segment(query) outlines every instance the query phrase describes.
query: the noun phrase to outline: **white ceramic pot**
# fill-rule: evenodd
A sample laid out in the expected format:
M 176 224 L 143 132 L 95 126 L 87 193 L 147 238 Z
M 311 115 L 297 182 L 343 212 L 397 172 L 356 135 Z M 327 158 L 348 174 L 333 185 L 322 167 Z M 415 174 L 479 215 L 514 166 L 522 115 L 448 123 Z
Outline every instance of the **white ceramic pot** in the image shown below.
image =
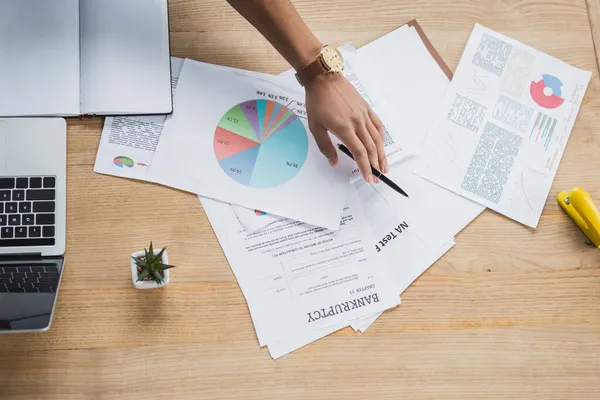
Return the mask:
M 168 285 L 170 281 L 170 270 L 164 270 L 164 281 L 160 285 L 154 281 L 138 281 L 138 275 L 137 266 L 133 258 L 142 256 L 146 255 L 144 251 L 140 251 L 131 254 L 130 263 L 131 267 L 131 271 L 133 284 L 136 289 L 153 289 L 162 287 Z M 168 264 L 168 254 L 166 249 L 162 257 L 162 264 Z M 157 255 L 160 251 L 161 247 L 159 250 L 154 249 L 154 254 Z

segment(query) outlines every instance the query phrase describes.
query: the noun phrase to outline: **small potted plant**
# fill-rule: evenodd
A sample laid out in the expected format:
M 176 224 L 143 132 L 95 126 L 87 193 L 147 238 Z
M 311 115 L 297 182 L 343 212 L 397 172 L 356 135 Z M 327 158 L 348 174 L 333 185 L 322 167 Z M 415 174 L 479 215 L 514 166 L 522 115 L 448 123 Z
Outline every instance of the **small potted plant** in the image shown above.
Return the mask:
M 168 264 L 168 254 L 165 248 L 156 253 L 151 242 L 148 250 L 138 252 L 131 254 L 131 269 L 133 284 L 136 289 L 152 289 L 166 286 L 170 281 L 170 269 L 175 267 Z

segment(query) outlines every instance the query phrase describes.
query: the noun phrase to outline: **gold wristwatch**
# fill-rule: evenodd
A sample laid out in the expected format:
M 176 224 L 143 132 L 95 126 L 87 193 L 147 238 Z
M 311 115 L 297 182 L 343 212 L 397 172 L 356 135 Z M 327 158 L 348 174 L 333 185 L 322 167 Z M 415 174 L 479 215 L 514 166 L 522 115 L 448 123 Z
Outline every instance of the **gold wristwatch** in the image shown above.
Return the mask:
M 341 53 L 334 47 L 325 45 L 315 60 L 311 63 L 297 72 L 296 77 L 301 86 L 305 86 L 306 85 L 315 78 L 320 75 L 332 73 L 339 73 L 343 71 L 344 67 L 344 61 Z

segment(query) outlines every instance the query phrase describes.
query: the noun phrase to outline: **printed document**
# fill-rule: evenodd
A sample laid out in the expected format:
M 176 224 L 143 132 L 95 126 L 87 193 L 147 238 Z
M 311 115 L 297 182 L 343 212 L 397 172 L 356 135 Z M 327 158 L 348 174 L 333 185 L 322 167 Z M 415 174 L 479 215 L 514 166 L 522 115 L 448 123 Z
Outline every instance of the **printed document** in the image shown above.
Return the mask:
M 530 227 L 536 228 L 592 73 L 578 69 L 550 56 L 477 24 L 472 33 L 455 75 L 442 103 L 415 173 L 454 192 L 479 203 Z
M 260 273 L 271 258 L 287 257 L 288 262 L 282 262 L 283 267 L 289 264 L 302 267 L 307 264 L 301 251 L 315 246 L 315 241 L 337 240 L 343 243 L 345 237 L 359 234 L 363 237 L 361 246 L 372 251 L 371 259 L 379 266 L 388 270 L 390 289 L 397 297 L 422 273 L 449 249 L 455 242 L 443 243 L 441 235 L 437 235 L 434 227 L 424 226 L 418 218 L 411 219 L 414 214 L 411 203 L 400 203 L 402 208 L 393 208 L 390 202 L 379 191 L 387 195 L 402 197 L 396 192 L 389 193 L 380 185 L 370 185 L 364 182 L 358 182 L 349 202 L 360 202 L 355 206 L 346 208 L 340 231 L 334 232 L 312 227 L 289 220 L 274 222 L 259 232 L 251 234 L 244 232 L 226 204 L 200 198 L 203 205 L 248 303 L 260 344 L 268 346 L 270 354 L 276 358 L 349 325 L 364 332 L 381 313 L 380 311 L 357 318 L 351 314 L 344 317 L 326 319 L 314 325 L 317 329 L 301 330 L 273 336 L 273 304 L 279 302 L 270 297 L 264 298 L 262 287 L 271 297 L 287 291 L 286 285 L 290 282 L 289 278 L 282 279 L 280 273 Z M 232 237 L 236 225 L 239 232 L 237 243 Z M 321 250 L 309 253 L 322 255 Z M 316 319 L 321 319 L 320 315 L 312 315 Z M 343 272 L 348 272 L 346 265 Z M 246 250 L 240 254 L 241 248 Z
M 440 248 L 433 252 L 422 254 L 419 262 L 420 264 L 411 265 L 411 268 L 415 271 L 419 271 L 424 272 L 450 250 L 454 247 L 455 243 L 454 238 L 446 243 L 443 244 Z M 356 321 L 352 324 L 352 328 L 356 331 L 360 331 L 364 333 L 377 319 L 382 313 L 379 313 L 372 316 Z M 418 276 L 413 275 L 411 280 L 410 274 L 407 274 L 408 279 L 405 280 L 406 284 L 406 288 L 408 288 Z M 393 263 L 403 265 L 406 263 L 401 263 L 397 260 L 394 260 Z M 401 295 L 404 290 L 405 289 L 401 289 Z
M 204 207 L 251 309 L 260 344 L 269 344 L 288 340 L 295 335 L 311 339 L 308 343 L 330 333 L 331 326 L 339 329 L 348 325 L 350 321 L 393 307 L 399 303 L 399 297 L 391 281 L 387 267 L 375 261 L 375 250 L 369 245 L 371 236 L 364 236 L 368 229 L 356 192 L 351 192 L 339 231 L 331 231 L 287 219 L 275 222 L 258 233 L 248 234 L 242 229 L 234 230 L 235 225 L 241 228 L 230 207 L 225 204 L 201 198 Z
M 346 168 L 331 168 L 320 152 L 307 126 L 306 114 L 298 109 L 305 104 L 302 96 L 284 87 L 263 80 L 213 68 L 187 59 L 180 76 L 175 102 L 177 111 L 167 121 L 147 176 L 148 180 L 247 208 L 264 210 L 276 215 L 331 229 L 338 229 L 348 190 L 349 172 Z
M 453 245 L 453 241 L 448 245 L 447 231 L 437 229 L 437 222 L 420 216 L 424 214 L 420 199 L 408 199 L 391 189 L 386 185 L 371 185 L 363 181 L 355 184 L 364 212 L 369 215 L 368 224 L 373 240 L 378 262 L 388 265 L 398 294 L 401 295 L 409 286 Z M 363 332 L 368 326 L 364 320 L 354 322 L 351 326 L 356 330 L 362 328 Z M 376 318 L 366 318 L 372 323 Z

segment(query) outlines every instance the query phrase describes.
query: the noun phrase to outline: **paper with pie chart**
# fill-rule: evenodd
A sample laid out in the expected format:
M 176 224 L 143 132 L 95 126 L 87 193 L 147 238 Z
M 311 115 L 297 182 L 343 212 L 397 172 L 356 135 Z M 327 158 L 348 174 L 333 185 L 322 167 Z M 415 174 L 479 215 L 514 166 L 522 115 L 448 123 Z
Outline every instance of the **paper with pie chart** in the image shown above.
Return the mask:
M 476 24 L 436 118 L 417 166 L 415 173 L 445 188 L 479 203 L 530 227 L 537 227 L 553 181 L 591 77 L 591 72 L 572 67 L 564 62 L 482 26 Z
M 247 101 L 231 108 L 221 119 L 215 130 L 214 141 L 214 151 L 220 166 L 229 177 L 242 185 L 254 188 L 269 188 L 278 186 L 295 177 L 301 169 L 307 157 L 308 151 L 308 138 L 306 129 L 300 119 L 290 110 L 286 106 L 271 100 L 260 99 Z
M 167 120 L 147 175 L 148 180 L 252 210 L 260 210 L 277 217 L 288 218 L 329 229 L 338 229 L 349 188 L 350 169 L 332 168 L 320 152 L 308 127 L 303 109 L 304 97 L 302 93 L 260 78 L 246 76 L 231 70 L 216 69 L 202 63 L 186 59 L 179 79 L 174 113 Z

